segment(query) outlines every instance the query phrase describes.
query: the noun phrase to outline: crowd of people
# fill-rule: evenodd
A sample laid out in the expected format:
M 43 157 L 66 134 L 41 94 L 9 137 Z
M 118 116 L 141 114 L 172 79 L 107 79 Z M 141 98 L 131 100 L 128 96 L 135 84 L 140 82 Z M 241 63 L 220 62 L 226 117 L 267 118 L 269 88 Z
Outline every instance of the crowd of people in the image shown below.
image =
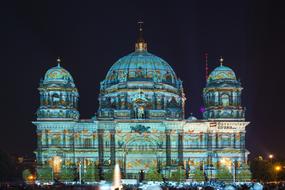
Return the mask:
M 166 183 L 159 186 L 158 185 L 158 189 L 165 190 L 221 190 L 262 190 L 260 189 L 267 190 L 285 190 L 285 182 L 271 183 L 266 183 L 262 184 L 256 183 L 231 184 L 225 184 L 221 182 L 215 183 L 206 183 L 202 185 L 197 183 L 183 184 L 178 185 L 176 184 L 168 184 Z M 18 184 L 0 183 L 0 190 L 42 190 L 46 189 L 55 190 L 97 190 L 101 189 L 97 186 L 85 185 L 78 185 L 74 186 L 61 184 L 54 185 L 50 185 L 42 186 L 36 185 Z M 123 190 L 156 190 L 151 185 L 148 187 L 140 185 L 123 185 Z

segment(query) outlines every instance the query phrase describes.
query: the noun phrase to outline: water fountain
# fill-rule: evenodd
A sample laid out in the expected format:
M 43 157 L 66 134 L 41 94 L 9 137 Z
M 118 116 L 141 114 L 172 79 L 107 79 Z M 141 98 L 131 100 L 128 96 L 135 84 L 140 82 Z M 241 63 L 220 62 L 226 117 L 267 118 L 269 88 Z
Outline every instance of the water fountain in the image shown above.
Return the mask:
M 119 164 L 116 164 L 114 169 L 114 173 L 113 182 L 111 190 L 121 190 L 122 188 L 121 180 L 121 176 Z
M 118 164 L 116 164 L 114 170 L 113 182 L 112 185 L 107 184 L 103 184 L 99 186 L 99 190 L 122 190 L 121 177 L 120 168 Z

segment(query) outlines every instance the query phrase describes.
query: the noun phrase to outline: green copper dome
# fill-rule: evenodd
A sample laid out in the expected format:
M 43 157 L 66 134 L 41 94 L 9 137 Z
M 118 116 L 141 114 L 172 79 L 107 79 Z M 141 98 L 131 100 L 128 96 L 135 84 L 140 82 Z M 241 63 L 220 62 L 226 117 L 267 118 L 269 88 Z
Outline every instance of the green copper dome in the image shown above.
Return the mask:
M 176 75 L 170 65 L 165 61 L 161 58 L 150 53 L 146 50 L 141 50 L 137 49 L 136 51 L 125 56 L 121 58 L 112 66 L 107 74 L 105 81 L 108 84 L 113 85 L 120 82 L 133 81 L 148 81 L 165 83 L 176 86 L 177 79 Z
M 222 66 L 219 66 L 212 71 L 208 78 L 208 82 L 219 80 L 236 80 L 236 76 L 233 70 L 230 68 L 226 66 L 220 65 Z
M 140 28 L 139 37 L 135 45 L 135 51 L 121 58 L 115 62 L 108 72 L 105 78 L 101 83 L 100 88 L 100 94 L 98 99 L 100 104 L 97 115 L 99 120 L 104 119 L 162 119 L 160 118 L 175 119 L 175 120 L 184 118 L 184 96 L 182 82 L 177 76 L 169 64 L 161 58 L 148 52 L 147 49 L 147 44 L 142 35 L 142 28 Z
M 71 75 L 67 70 L 60 66 L 60 61 L 58 58 L 58 65 L 54 67 L 53 67 L 46 72 L 44 77 L 43 84 L 59 83 L 64 84 L 70 83 L 74 83 L 73 79 Z
M 222 57 L 220 60 L 220 66 L 216 67 L 210 74 L 208 78 L 207 83 L 209 85 L 214 84 L 229 83 L 238 83 L 237 80 L 235 73 L 232 69 L 228 67 L 223 65 L 223 63 L 224 59 Z

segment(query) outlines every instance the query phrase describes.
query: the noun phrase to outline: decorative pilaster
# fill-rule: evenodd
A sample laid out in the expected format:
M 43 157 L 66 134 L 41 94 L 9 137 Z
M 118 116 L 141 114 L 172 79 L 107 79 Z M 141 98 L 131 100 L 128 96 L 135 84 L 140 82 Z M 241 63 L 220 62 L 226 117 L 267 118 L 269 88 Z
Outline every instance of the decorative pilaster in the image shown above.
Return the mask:
M 103 166 L 104 160 L 104 130 L 102 129 L 98 129 L 98 145 L 99 151 L 98 149 L 99 157 L 99 165 L 102 166 Z
M 246 154 L 245 151 L 246 153 L 245 148 L 245 133 L 244 132 L 240 132 L 240 147 L 242 154 L 242 159 L 245 164 L 246 160 Z
M 171 166 L 171 142 L 170 131 L 166 131 L 166 164 L 167 166 Z
M 183 166 L 183 132 L 179 132 L 178 137 L 178 155 L 179 165 L 182 166 Z
M 115 133 L 114 131 L 110 131 L 110 145 L 111 161 L 111 165 L 115 165 L 116 163 L 116 155 L 115 140 Z
M 215 142 L 216 148 L 219 148 L 219 135 L 218 131 L 215 135 Z
M 50 131 L 46 130 L 46 145 L 48 148 L 51 142 L 50 141 L 50 133 L 49 135 Z
M 233 148 L 236 148 L 236 133 L 234 133 L 233 136 Z

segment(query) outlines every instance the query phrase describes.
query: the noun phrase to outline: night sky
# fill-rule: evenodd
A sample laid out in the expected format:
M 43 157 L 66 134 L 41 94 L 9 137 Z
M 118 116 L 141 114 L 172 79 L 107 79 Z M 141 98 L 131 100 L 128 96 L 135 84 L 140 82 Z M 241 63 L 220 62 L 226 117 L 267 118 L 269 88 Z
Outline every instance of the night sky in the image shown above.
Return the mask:
M 251 157 L 261 154 L 273 153 L 280 157 L 285 157 L 285 136 L 284 74 L 284 18 L 282 6 L 265 1 L 214 1 L 210 0 L 184 1 L 94 1 L 36 1 L 19 1 L 7 6 L 1 4 L 1 11 L 3 15 L 1 19 L 1 77 L 1 117 L 0 148 L 14 154 L 31 154 L 36 146 L 35 126 L 30 122 L 36 119 L 35 113 L 39 104 L 38 85 L 46 70 L 56 65 L 56 59 L 59 55 L 63 61 L 62 66 L 72 74 L 80 94 L 79 107 L 81 118 L 90 119 L 98 109 L 98 103 L 99 85 L 114 62 L 121 57 L 133 51 L 137 35 L 137 20 L 144 20 L 144 36 L 148 44 L 148 50 L 164 59 L 172 66 L 178 77 L 182 79 L 187 100 L 186 105 L 186 118 L 192 113 L 201 119 L 199 109 L 202 105 L 202 90 L 205 85 L 205 64 L 203 58 L 205 52 L 209 53 L 209 69 L 212 70 L 219 65 L 218 58 L 224 56 L 224 65 L 232 67 L 244 87 L 242 101 L 247 110 L 245 119 L 251 122 L 247 129 L 246 142 L 247 148 L 251 153 Z

